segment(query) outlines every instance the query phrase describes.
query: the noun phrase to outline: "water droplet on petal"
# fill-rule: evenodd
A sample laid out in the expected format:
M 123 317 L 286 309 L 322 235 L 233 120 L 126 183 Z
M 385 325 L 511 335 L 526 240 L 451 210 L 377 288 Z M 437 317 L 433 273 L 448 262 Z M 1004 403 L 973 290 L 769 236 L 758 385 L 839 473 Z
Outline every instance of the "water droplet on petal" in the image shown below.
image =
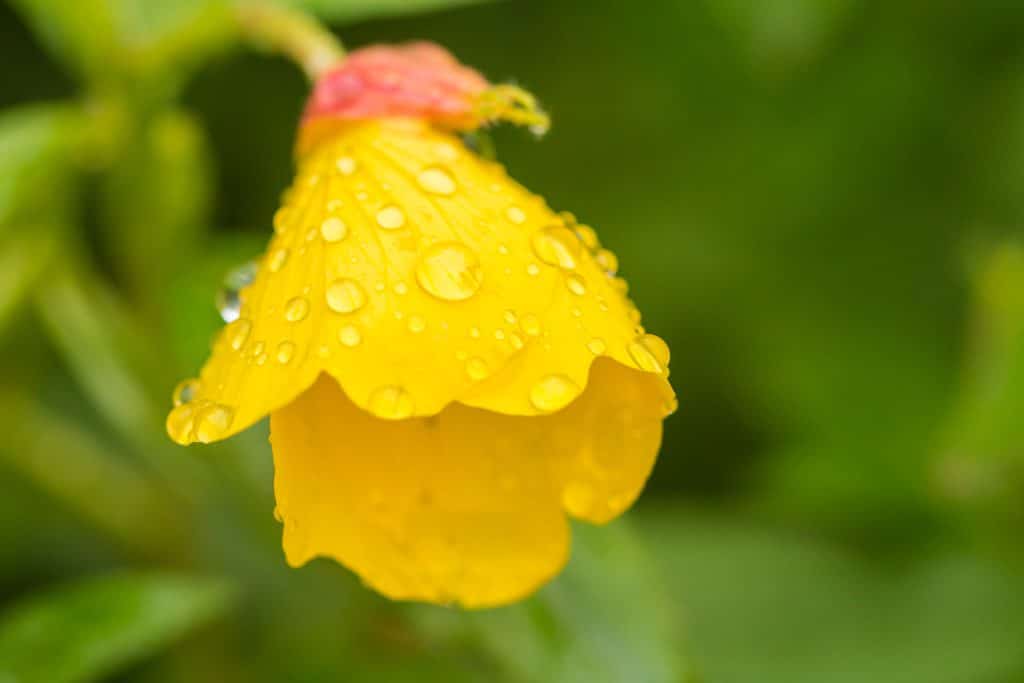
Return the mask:
M 518 225 L 524 223 L 526 220 L 526 214 L 520 207 L 512 205 L 508 207 L 505 212 L 506 218 L 511 222 Z
M 569 290 L 575 295 L 582 296 L 586 291 L 585 283 L 582 277 L 574 272 L 566 276 L 566 284 Z
M 328 212 L 336 212 L 342 208 L 343 202 L 339 199 L 335 198 L 328 201 L 325 206 Z
M 510 310 L 506 310 L 503 315 L 505 322 L 511 325 L 515 324 L 517 321 L 517 317 L 514 311 Z
M 168 433 L 175 442 L 181 445 L 187 445 L 190 441 L 193 428 L 196 409 L 191 403 L 185 403 L 174 408 L 169 414 L 166 422 L 166 426 Z
M 366 302 L 366 295 L 362 287 L 356 281 L 346 278 L 334 280 L 326 289 L 326 300 L 329 307 L 336 312 L 344 314 L 355 312 L 364 306 Z
M 526 314 L 521 318 L 520 326 L 525 334 L 535 337 L 540 335 L 542 329 L 539 318 L 533 314 Z
M 341 344 L 348 347 L 356 347 L 361 341 L 361 334 L 358 329 L 353 325 L 346 325 L 339 329 L 338 338 Z
M 563 375 L 549 375 L 536 383 L 530 391 L 530 402 L 538 410 L 544 412 L 554 412 L 566 406 L 578 396 L 581 390 L 575 382 Z
M 329 243 L 341 241 L 347 234 L 347 226 L 341 218 L 337 217 L 329 217 L 322 222 L 320 228 L 320 232 L 324 240 Z
M 660 374 L 665 372 L 668 359 L 668 348 L 661 339 L 653 336 L 658 342 L 648 344 L 648 336 L 644 335 L 631 342 L 627 348 L 629 355 L 641 370 Z M 653 350 L 657 345 L 658 353 Z
M 595 355 L 602 355 L 606 350 L 606 344 L 601 338 L 592 338 L 587 344 L 588 350 Z
M 432 193 L 447 196 L 453 194 L 456 190 L 456 182 L 449 172 L 439 167 L 431 167 L 424 170 L 418 175 L 417 179 L 421 187 L 425 190 Z
M 583 225 L 579 225 L 574 227 L 574 232 L 577 238 L 587 249 L 592 251 L 598 249 L 600 245 L 595 231 L 591 227 Z
M 537 276 L 540 272 L 539 266 L 535 263 L 529 263 L 526 269 L 527 273 L 531 276 Z
M 290 226 L 293 213 L 292 209 L 289 207 L 282 207 L 277 210 L 273 218 L 273 226 L 275 231 L 279 234 L 286 232 Z
M 390 205 L 379 210 L 376 215 L 376 220 L 380 228 L 388 230 L 393 230 L 401 228 L 405 223 L 405 214 L 398 206 Z
M 241 290 L 250 285 L 255 280 L 257 273 L 257 262 L 251 261 L 232 269 L 225 275 L 222 288 L 218 292 L 216 298 L 216 305 L 222 319 L 227 323 L 233 322 L 239 318 L 241 311 Z
M 419 316 L 414 315 L 409 318 L 407 325 L 409 331 L 415 334 L 423 332 L 426 327 L 425 321 Z
M 470 337 L 474 338 L 478 338 L 481 336 L 481 332 L 478 327 L 473 326 L 469 331 L 469 333 Z
M 252 329 L 252 323 L 248 319 L 240 318 L 229 325 L 226 329 L 229 344 L 233 350 L 238 351 L 242 349 L 248 339 Z
M 416 269 L 417 281 L 426 292 L 444 301 L 460 301 L 470 298 L 479 290 L 483 277 L 483 270 L 475 253 L 463 244 L 455 242 L 441 242 L 433 245 L 426 249 L 422 255 Z
M 614 276 L 618 270 L 619 265 L 618 260 L 614 253 L 606 249 L 600 249 L 595 255 L 595 262 L 610 276 Z
M 268 265 L 270 272 L 275 273 L 279 272 L 284 266 L 287 261 L 289 254 L 289 250 L 286 248 L 281 248 L 274 251 L 269 258 Z
M 522 349 L 525 344 L 522 338 L 516 333 L 513 332 L 508 335 L 508 340 L 513 349 L 518 350 Z
M 288 364 L 294 356 L 296 348 L 294 343 L 287 341 L 282 341 L 277 348 L 276 357 L 278 362 L 283 365 Z
M 407 418 L 412 415 L 414 408 L 414 403 L 411 395 L 401 387 L 395 386 L 385 386 L 377 389 L 370 396 L 368 408 L 371 413 L 383 419 L 395 420 Z
M 400 295 L 404 295 L 408 292 L 408 288 L 405 283 L 400 281 L 393 285 L 393 290 L 396 294 Z
M 357 168 L 357 163 L 352 157 L 346 156 L 341 156 L 336 162 L 336 166 L 339 172 L 344 175 L 351 175 Z
M 200 383 L 198 379 L 191 378 L 181 382 L 175 387 L 172 395 L 173 399 L 173 403 L 175 407 L 190 403 L 196 396 L 200 388 Z
M 540 260 L 548 264 L 566 269 L 572 269 L 576 267 L 577 258 L 579 254 L 579 243 L 568 229 L 560 226 L 553 226 L 536 231 L 530 240 L 534 252 Z
M 195 419 L 194 434 L 195 439 L 204 444 L 214 441 L 222 437 L 229 429 L 234 417 L 234 411 L 226 406 L 218 404 L 210 404 L 197 412 Z
M 485 361 L 481 358 L 477 357 L 473 357 L 468 360 L 465 367 L 467 375 L 474 381 L 479 381 L 484 379 L 490 374 L 489 369 Z
M 294 297 L 287 302 L 284 314 L 286 320 L 290 322 L 299 322 L 306 318 L 310 309 L 309 301 L 303 297 Z

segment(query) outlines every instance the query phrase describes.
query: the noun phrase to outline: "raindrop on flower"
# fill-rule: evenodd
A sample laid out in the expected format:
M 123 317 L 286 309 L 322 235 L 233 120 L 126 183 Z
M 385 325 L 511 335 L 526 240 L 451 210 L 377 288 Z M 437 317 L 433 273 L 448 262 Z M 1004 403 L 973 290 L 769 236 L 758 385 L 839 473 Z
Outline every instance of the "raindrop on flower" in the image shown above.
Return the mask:
M 553 226 L 536 231 L 530 240 L 534 252 L 540 260 L 548 264 L 565 269 L 572 269 L 576 267 L 576 262 L 579 252 L 579 242 L 568 229 L 561 226 Z
M 472 297 L 480 288 L 483 276 L 483 271 L 476 254 L 463 244 L 455 242 L 443 242 L 429 246 L 422 255 L 416 269 L 417 281 L 424 290 L 439 299 L 447 301 L 461 301 Z
M 401 228 L 405 223 L 405 214 L 398 206 L 390 205 L 379 210 L 376 215 L 376 220 L 379 227 L 386 230 L 393 230 Z
M 489 375 L 489 370 L 485 361 L 481 358 L 477 357 L 473 357 L 468 360 L 465 367 L 467 375 L 474 381 L 479 381 L 485 378 Z
M 574 272 L 566 276 L 566 284 L 569 290 L 575 295 L 582 296 L 586 291 L 585 283 L 582 277 Z
M 338 336 L 339 342 L 345 346 L 350 347 L 356 347 L 361 341 L 361 335 L 358 329 L 354 325 L 348 324 L 350 325 L 345 325 L 339 329 Z
M 395 386 L 385 386 L 377 389 L 370 396 L 368 408 L 371 413 L 383 419 L 397 420 L 406 418 L 412 415 L 414 408 L 414 403 L 411 395 L 401 387 Z
M 432 167 L 424 170 L 416 177 L 421 187 L 428 192 L 435 194 L 447 196 L 455 193 L 457 185 L 449 172 L 439 167 Z
M 229 271 L 224 278 L 222 287 L 218 292 L 216 298 L 216 305 L 222 319 L 227 323 L 233 322 L 239 318 L 241 310 L 241 290 L 250 285 L 255 279 L 257 272 L 257 265 L 255 261 L 250 261 Z
M 268 263 L 268 265 L 270 272 L 275 273 L 279 272 L 283 267 L 287 261 L 289 254 L 289 250 L 286 248 L 281 248 L 274 251 L 270 257 Z
M 606 249 L 600 249 L 595 255 L 595 261 L 609 276 L 613 276 L 617 273 L 619 265 L 618 260 L 614 253 Z
M 601 338 L 592 338 L 587 344 L 588 350 L 595 355 L 602 355 L 606 350 L 606 344 Z
M 346 278 L 341 278 L 334 281 L 326 288 L 326 300 L 329 308 L 339 313 L 346 314 L 359 310 L 366 302 L 366 295 L 362 287 L 356 281 Z
M 240 318 L 228 326 L 225 331 L 228 335 L 228 342 L 233 350 L 238 351 L 242 349 L 248 339 L 252 329 L 252 323 L 248 319 Z
M 593 251 L 599 248 L 599 242 L 596 233 L 591 227 L 583 225 L 578 225 L 574 227 L 574 232 L 578 240 L 589 250 Z
M 285 307 L 285 318 L 290 322 L 299 322 L 306 318 L 310 309 L 309 301 L 303 297 L 294 297 L 288 301 Z
M 179 383 L 175 388 L 173 392 L 173 400 L 174 406 L 179 406 L 192 402 L 200 389 L 200 380 L 194 379 L 187 379 Z
M 357 168 L 357 163 L 352 157 L 344 156 L 337 159 L 336 166 L 339 172 L 344 175 L 351 175 Z
M 329 217 L 322 222 L 320 228 L 320 232 L 324 240 L 329 243 L 333 243 L 343 240 L 347 234 L 347 226 L 341 218 L 337 217 Z
M 524 223 L 526 220 L 526 214 L 519 206 L 509 206 L 505 212 L 506 218 L 511 222 L 518 225 Z
M 234 417 L 234 411 L 226 406 L 214 403 L 206 406 L 199 410 L 195 417 L 194 435 L 195 439 L 202 443 L 209 443 L 220 438 L 230 427 Z
M 669 360 L 669 348 L 661 338 L 654 335 L 643 335 L 631 342 L 627 348 L 629 354 L 639 368 L 645 371 L 662 374 L 666 372 Z
M 533 314 L 525 314 L 520 321 L 520 326 L 524 333 L 530 336 L 537 337 L 541 332 L 541 326 L 539 318 Z
M 422 317 L 414 315 L 409 318 L 407 325 L 409 331 L 415 334 L 423 332 L 426 328 L 426 324 Z
M 277 348 L 276 357 L 278 362 L 283 365 L 288 364 L 292 359 L 296 349 L 295 344 L 289 341 L 282 341 Z
M 580 389 L 577 384 L 564 375 L 549 375 L 536 383 L 532 388 L 529 396 L 531 404 L 538 410 L 544 412 L 554 412 L 564 407 L 574 400 L 580 393 Z

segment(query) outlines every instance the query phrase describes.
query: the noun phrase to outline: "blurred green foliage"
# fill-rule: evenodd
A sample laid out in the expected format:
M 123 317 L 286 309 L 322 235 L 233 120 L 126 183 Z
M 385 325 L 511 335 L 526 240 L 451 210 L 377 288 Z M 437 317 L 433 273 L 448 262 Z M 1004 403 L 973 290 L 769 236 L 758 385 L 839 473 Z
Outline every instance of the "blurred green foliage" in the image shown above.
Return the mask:
M 669 339 L 681 409 L 669 422 L 662 457 L 636 513 L 603 529 L 576 527 L 572 563 L 560 579 L 520 605 L 480 613 L 386 602 L 329 561 L 287 570 L 280 550 L 265 424 L 216 447 L 178 449 L 163 434 L 162 420 L 175 379 L 195 372 L 219 323 L 212 301 L 225 271 L 261 251 L 278 195 L 290 180 L 293 134 L 307 86 L 293 66 L 243 49 L 230 0 L 9 0 L 0 7 L 0 373 L 0 683 L 51 681 L 685 681 L 1010 683 L 1024 679 L 1024 420 L 1024 7 L 1008 3 L 845 0 L 521 1 L 481 4 L 456 0 L 287 0 L 329 22 L 348 45 L 424 38 L 440 42 L 496 80 L 514 78 L 534 91 L 553 113 L 555 127 L 541 146 L 510 130 L 495 133 L 499 158 L 526 184 L 598 227 L 603 241 L 619 254 L 648 328 Z

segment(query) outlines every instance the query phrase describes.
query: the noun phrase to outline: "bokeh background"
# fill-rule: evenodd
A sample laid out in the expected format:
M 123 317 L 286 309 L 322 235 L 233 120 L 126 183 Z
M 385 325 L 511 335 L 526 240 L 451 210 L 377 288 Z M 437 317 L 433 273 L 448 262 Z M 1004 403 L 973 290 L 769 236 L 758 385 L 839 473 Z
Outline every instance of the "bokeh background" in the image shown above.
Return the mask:
M 1024 183 L 1024 4 L 903 0 L 570 0 L 455 3 L 438 0 L 289 0 L 325 20 L 349 46 L 423 38 L 440 42 L 495 80 L 513 79 L 535 92 L 554 116 L 554 128 L 540 144 L 519 130 L 495 132 L 499 158 L 519 180 L 592 225 L 620 258 L 648 328 L 669 340 L 681 410 L 668 421 L 664 449 L 644 497 L 626 518 L 600 529 L 577 525 L 571 566 L 556 582 L 519 606 L 483 612 L 388 603 L 330 561 L 286 569 L 273 510 L 271 463 L 265 424 L 219 446 L 179 449 L 165 438 L 162 423 L 176 379 L 195 373 L 220 322 L 213 301 L 227 271 L 261 253 L 278 196 L 290 180 L 292 140 L 307 85 L 293 65 L 240 44 L 228 0 L 5 0 L 0 9 L 0 682 L 86 681 L 369 681 L 1009 683 L 1024 681 Z

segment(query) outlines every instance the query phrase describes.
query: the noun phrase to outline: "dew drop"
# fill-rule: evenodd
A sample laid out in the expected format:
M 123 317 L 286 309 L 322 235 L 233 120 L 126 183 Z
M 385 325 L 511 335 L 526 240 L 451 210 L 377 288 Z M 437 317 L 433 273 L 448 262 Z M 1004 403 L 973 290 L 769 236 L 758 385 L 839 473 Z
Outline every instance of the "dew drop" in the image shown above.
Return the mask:
M 288 301 L 285 307 L 284 315 L 286 320 L 290 322 L 299 322 L 306 318 L 310 309 L 309 301 L 304 297 L 294 297 Z
M 595 355 L 602 355 L 606 350 L 606 344 L 601 338 L 592 338 L 587 344 L 588 350 Z
M 510 310 L 506 310 L 503 315 L 503 317 L 506 323 L 513 325 L 517 322 L 517 317 L 514 311 Z
M 417 179 L 421 187 L 428 192 L 441 195 L 448 196 L 454 194 L 456 190 L 456 182 L 448 171 L 439 167 L 431 167 L 423 170 L 418 176 Z
M 539 259 L 545 263 L 565 269 L 572 269 L 576 267 L 576 261 L 579 254 L 579 243 L 568 229 L 560 226 L 552 226 L 535 232 L 530 241 L 534 252 Z
M 408 291 L 408 287 L 405 282 L 399 281 L 393 285 L 393 291 L 398 295 L 405 295 Z
M 541 332 L 541 326 L 539 318 L 533 314 L 525 314 L 520 321 L 520 326 L 524 333 L 533 337 L 539 336 Z
M 234 417 L 234 411 L 226 406 L 214 403 L 206 406 L 197 412 L 195 417 L 194 436 L 200 442 L 205 444 L 221 438 L 229 429 Z
M 339 342 L 346 347 L 355 347 L 360 343 L 362 338 L 358 328 L 350 324 L 344 326 L 339 329 L 338 336 Z
M 288 364 L 293 358 L 296 349 L 295 344 L 289 341 L 282 341 L 277 348 L 276 357 L 278 362 L 283 365 Z
M 508 335 L 508 340 L 513 349 L 518 350 L 522 349 L 525 344 L 522 338 L 516 333 L 513 332 Z
M 380 228 L 387 230 L 393 230 L 401 228 L 405 223 L 405 214 L 398 206 L 390 205 L 379 210 L 376 215 L 376 221 Z
M 529 398 L 532 405 L 538 410 L 544 412 L 554 412 L 566 406 L 580 394 L 580 388 L 572 380 L 563 375 L 549 375 L 536 383 L 531 389 Z
M 172 395 L 174 407 L 189 403 L 196 397 L 200 389 L 200 383 L 198 379 L 191 378 L 181 382 L 175 387 Z
M 190 441 L 191 434 L 193 429 L 195 414 L 195 407 L 187 402 L 174 408 L 170 413 L 166 421 L 166 426 L 168 433 L 174 441 L 180 445 L 187 445 Z
M 578 240 L 589 250 L 593 251 L 599 248 L 599 241 L 595 232 L 591 227 L 583 225 L 578 225 L 574 227 L 574 232 Z
M 469 333 L 470 337 L 474 338 L 478 338 L 481 336 L 481 332 L 478 327 L 473 326 L 469 331 Z
M 566 278 L 566 284 L 570 292 L 581 297 L 586 291 L 585 282 L 581 276 L 575 273 L 571 273 Z
M 540 272 L 539 266 L 535 263 L 528 264 L 526 269 L 527 273 L 531 276 L 537 276 Z
M 329 217 L 322 222 L 320 228 L 320 232 L 324 240 L 329 243 L 341 241 L 347 234 L 347 226 L 341 218 L 337 217 Z
M 496 340 L 501 341 L 505 339 L 505 334 L 504 330 L 500 329 L 496 329 L 494 333 L 494 336 Z
M 419 316 L 414 315 L 409 318 L 407 325 L 409 331 L 415 334 L 423 332 L 426 328 L 426 324 L 423 318 Z
M 669 358 L 669 350 L 664 341 L 654 335 L 644 335 L 631 342 L 627 348 L 629 355 L 641 370 L 662 374 L 666 371 Z
M 397 386 L 384 386 L 375 390 L 370 396 L 368 408 L 371 413 L 383 419 L 395 420 L 407 418 L 413 414 L 414 404 L 412 396 L 402 388 Z
M 248 319 L 240 318 L 229 325 L 226 329 L 230 346 L 233 350 L 238 351 L 242 349 L 248 339 L 252 329 L 252 323 Z
M 520 207 L 512 205 L 508 207 L 505 212 L 506 218 L 511 222 L 518 225 L 523 224 L 526 220 L 526 214 Z
M 339 157 L 336 162 L 336 167 L 340 173 L 347 176 L 353 174 L 357 168 L 357 163 L 352 157 L 346 156 Z
M 366 302 L 366 296 L 364 290 L 356 281 L 346 278 L 334 280 L 326 289 L 326 300 L 329 307 L 334 311 L 344 314 L 355 312 L 364 306 Z
M 613 276 L 617 273 L 619 265 L 618 260 L 614 253 L 606 249 L 601 249 L 596 253 L 595 258 L 596 263 L 610 276 Z
M 282 207 L 274 214 L 273 221 L 273 226 L 276 233 L 281 234 L 287 231 L 290 226 L 292 215 L 292 209 L 288 207 Z
M 216 305 L 222 319 L 228 324 L 238 319 L 241 313 L 241 290 L 250 285 L 255 280 L 257 273 L 257 265 L 255 261 L 250 261 L 229 271 L 223 279 L 222 287 L 218 292 L 216 298 Z
M 441 242 L 428 247 L 421 257 L 416 269 L 417 281 L 424 290 L 439 299 L 447 301 L 461 301 L 472 297 L 480 288 L 483 276 L 483 271 L 476 254 L 464 245 L 456 242 Z
M 477 357 L 473 357 L 468 360 L 465 367 L 467 375 L 474 381 L 479 381 L 484 379 L 490 374 L 489 369 L 485 361 L 481 358 Z
M 339 199 L 330 199 L 326 204 L 327 211 L 331 212 L 335 212 L 341 209 L 344 203 Z
M 268 265 L 270 272 L 275 273 L 279 272 L 284 266 L 288 260 L 289 252 L 288 248 L 279 248 L 272 253 L 268 261 Z

